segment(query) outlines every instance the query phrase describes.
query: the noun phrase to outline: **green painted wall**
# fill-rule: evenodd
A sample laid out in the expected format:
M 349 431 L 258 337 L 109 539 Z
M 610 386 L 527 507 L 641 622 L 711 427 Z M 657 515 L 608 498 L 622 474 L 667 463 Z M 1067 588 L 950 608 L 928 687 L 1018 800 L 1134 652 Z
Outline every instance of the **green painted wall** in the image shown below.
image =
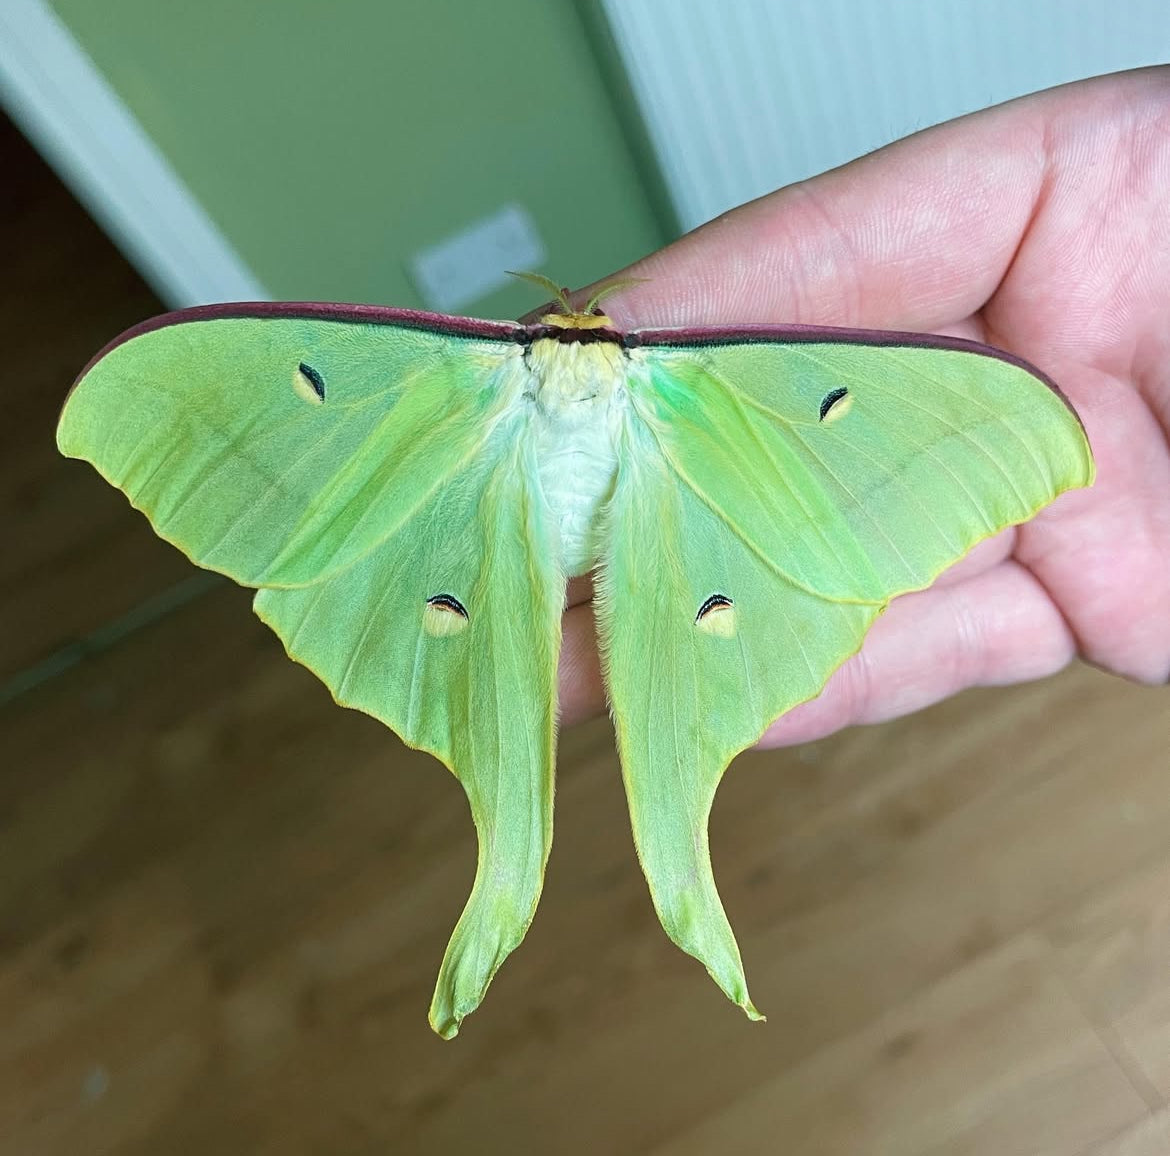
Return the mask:
M 251 4 L 233 0 L 168 3 L 150 0 L 52 0 L 52 6 L 260 280 L 280 299 L 336 299 L 419 306 L 405 263 L 408 256 L 514 200 L 530 210 L 549 250 L 545 273 L 569 285 L 589 281 L 660 245 L 664 238 L 572 0 L 433 0 L 411 4 L 382 0 L 284 0 L 279 4 Z M 518 285 L 480 300 L 473 312 L 507 317 L 539 303 L 536 290 Z

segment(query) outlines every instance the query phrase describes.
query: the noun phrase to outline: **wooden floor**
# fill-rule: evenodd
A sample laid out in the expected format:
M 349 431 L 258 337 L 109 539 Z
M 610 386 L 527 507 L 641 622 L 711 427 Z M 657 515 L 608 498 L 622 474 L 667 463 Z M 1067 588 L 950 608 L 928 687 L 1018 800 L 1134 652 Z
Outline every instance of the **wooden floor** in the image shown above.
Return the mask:
M 85 466 L 57 459 L 51 441 L 56 411 L 75 370 L 108 338 L 158 305 L 10 127 L 0 128 L 0 242 L 5 381 L 0 447 L 0 1151 L 27 1156 L 180 1156 L 421 1153 L 756 1154 L 1156 1156 L 1170 1148 L 1170 692 L 1133 687 L 1081 666 L 1040 685 L 972 693 L 906 721 L 847 733 L 797 750 L 742 757 L 726 778 L 716 806 L 711 839 L 718 876 L 766 1025 L 749 1024 L 658 928 L 635 862 L 608 722 L 601 720 L 562 736 L 555 845 L 545 896 L 531 931 L 457 1041 L 443 1044 L 425 1025 L 431 982 L 473 873 L 474 835 L 458 783 L 367 718 L 339 709 L 251 615 L 247 594 L 194 571 Z

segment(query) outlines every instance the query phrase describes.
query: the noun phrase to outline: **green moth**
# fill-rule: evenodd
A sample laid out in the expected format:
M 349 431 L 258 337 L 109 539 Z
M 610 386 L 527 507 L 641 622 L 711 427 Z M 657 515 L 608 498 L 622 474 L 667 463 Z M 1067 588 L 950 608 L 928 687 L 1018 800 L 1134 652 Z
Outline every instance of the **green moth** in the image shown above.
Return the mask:
M 531 325 L 365 306 L 255 303 L 192 308 L 147 321 L 117 338 L 84 371 L 66 403 L 57 435 L 61 453 L 88 460 L 192 560 L 256 589 L 255 612 L 343 704 L 366 711 L 449 766 L 466 789 L 480 842 L 475 883 L 443 959 L 429 1018 L 439 1035 L 453 1037 L 533 918 L 551 842 L 558 649 L 566 578 L 595 570 L 597 630 L 637 850 L 663 928 L 754 1019 L 739 952 L 713 882 L 706 827 L 715 789 L 728 763 L 784 712 L 817 694 L 894 596 L 924 587 L 981 539 L 1029 518 L 1063 491 L 1092 482 L 1092 455 L 1077 416 L 1050 380 L 1015 357 L 971 342 L 945 337 L 795 326 L 618 331 L 593 301 L 576 313 L 562 294 L 560 307 Z

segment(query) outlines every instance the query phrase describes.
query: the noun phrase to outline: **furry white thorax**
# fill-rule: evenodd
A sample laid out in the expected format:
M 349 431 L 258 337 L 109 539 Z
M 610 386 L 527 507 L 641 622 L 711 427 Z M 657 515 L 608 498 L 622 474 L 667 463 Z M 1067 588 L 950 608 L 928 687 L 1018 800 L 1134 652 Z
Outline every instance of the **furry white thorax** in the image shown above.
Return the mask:
M 563 342 L 541 338 L 530 345 L 526 360 L 534 383 L 530 399 L 535 411 L 531 422 L 539 477 L 551 525 L 559 542 L 561 566 L 569 577 L 588 573 L 597 559 L 597 533 L 600 511 L 612 492 L 617 469 L 620 432 L 628 401 L 626 383 L 632 365 L 623 348 L 614 342 Z

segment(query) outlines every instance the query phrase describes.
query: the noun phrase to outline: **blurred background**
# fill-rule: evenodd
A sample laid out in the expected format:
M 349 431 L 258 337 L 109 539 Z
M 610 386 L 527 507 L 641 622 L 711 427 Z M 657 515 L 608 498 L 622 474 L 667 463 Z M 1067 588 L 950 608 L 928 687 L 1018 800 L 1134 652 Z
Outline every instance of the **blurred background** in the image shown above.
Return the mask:
M 27 1154 L 598 1152 L 1153 1156 L 1170 1150 L 1170 701 L 1081 666 L 1030 686 L 972 692 L 914 717 L 786 751 L 744 755 L 724 781 L 712 819 L 713 862 L 766 1026 L 748 1024 L 659 930 L 635 861 L 607 719 L 564 733 L 558 765 L 557 836 L 544 899 L 530 933 L 454 1044 L 433 1037 L 424 1019 L 434 975 L 473 874 L 475 838 L 458 783 L 368 718 L 339 709 L 250 614 L 248 593 L 192 568 L 88 468 L 55 455 L 55 415 L 76 372 L 112 335 L 167 306 L 259 297 L 367 301 L 511 317 L 538 303 L 502 269 L 537 269 L 570 286 L 597 279 L 729 207 L 944 119 L 1056 83 L 1170 58 L 1170 18 L 1163 0 L 812 2 L 773 0 L 508 0 L 406 4 L 0 0 L 0 320 L 6 379 L 0 448 L 0 1152 Z

